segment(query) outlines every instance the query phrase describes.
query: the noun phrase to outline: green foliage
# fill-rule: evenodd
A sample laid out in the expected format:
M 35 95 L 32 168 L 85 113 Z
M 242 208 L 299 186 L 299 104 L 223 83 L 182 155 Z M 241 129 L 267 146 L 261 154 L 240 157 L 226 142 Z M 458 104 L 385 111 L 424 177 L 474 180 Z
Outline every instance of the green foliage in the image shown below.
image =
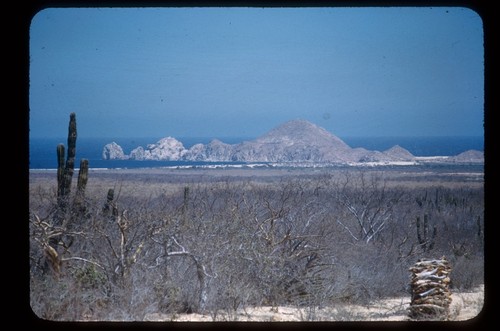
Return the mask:
M 79 268 L 74 272 L 74 276 L 76 280 L 83 288 L 89 289 L 94 289 L 104 285 L 107 281 L 107 277 L 100 271 L 96 269 L 94 265 L 91 264 L 86 266 Z

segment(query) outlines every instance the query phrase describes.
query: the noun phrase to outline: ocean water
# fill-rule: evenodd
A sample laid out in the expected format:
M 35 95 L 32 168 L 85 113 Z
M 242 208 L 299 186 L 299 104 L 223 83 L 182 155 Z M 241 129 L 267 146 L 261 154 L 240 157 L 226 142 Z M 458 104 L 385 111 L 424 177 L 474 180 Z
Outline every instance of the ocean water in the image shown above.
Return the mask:
M 452 156 L 471 149 L 484 151 L 484 137 L 352 137 L 342 137 L 343 141 L 353 148 L 362 147 L 371 150 L 383 151 L 397 144 L 406 149 L 416 156 Z M 75 168 L 79 167 L 79 160 L 83 158 L 89 159 L 90 168 L 128 168 L 159 167 L 185 165 L 198 165 L 209 164 L 205 162 L 163 161 L 106 160 L 102 160 L 102 152 L 104 145 L 113 141 L 119 144 L 127 155 L 133 149 L 139 146 L 145 147 L 149 144 L 157 142 L 160 138 L 119 138 L 115 139 L 105 138 L 82 138 L 78 137 Z M 29 169 L 57 169 L 56 145 L 60 143 L 67 144 L 66 138 L 29 138 Z M 213 138 L 200 137 L 196 138 L 181 138 L 176 138 L 187 148 L 197 143 L 209 143 Z M 232 144 L 253 138 L 234 137 L 236 138 L 220 138 L 223 142 Z

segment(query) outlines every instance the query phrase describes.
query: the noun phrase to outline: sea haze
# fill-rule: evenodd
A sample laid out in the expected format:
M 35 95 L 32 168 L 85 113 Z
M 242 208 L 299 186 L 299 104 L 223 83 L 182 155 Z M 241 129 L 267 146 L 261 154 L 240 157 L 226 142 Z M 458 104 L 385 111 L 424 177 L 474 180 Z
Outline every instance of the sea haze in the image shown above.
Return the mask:
M 341 139 L 352 148 L 361 147 L 371 150 L 385 151 L 395 145 L 399 145 L 416 156 L 452 156 L 471 149 L 484 151 L 484 137 L 342 137 Z M 90 168 L 122 168 L 155 167 L 183 165 L 195 165 L 206 164 L 206 162 L 164 161 L 102 160 L 102 150 L 106 144 L 114 141 L 121 146 L 126 154 L 136 147 L 141 146 L 145 147 L 149 144 L 156 142 L 163 137 L 135 138 L 84 138 L 77 138 L 77 150 L 75 168 L 79 168 L 79 160 L 83 158 L 89 159 Z M 60 143 L 67 144 L 66 138 L 30 138 L 29 155 L 29 169 L 57 169 L 56 146 Z M 183 143 L 184 147 L 189 148 L 197 143 L 209 143 L 214 137 L 174 137 Z M 218 139 L 226 143 L 233 144 L 254 139 L 250 137 L 223 137 Z

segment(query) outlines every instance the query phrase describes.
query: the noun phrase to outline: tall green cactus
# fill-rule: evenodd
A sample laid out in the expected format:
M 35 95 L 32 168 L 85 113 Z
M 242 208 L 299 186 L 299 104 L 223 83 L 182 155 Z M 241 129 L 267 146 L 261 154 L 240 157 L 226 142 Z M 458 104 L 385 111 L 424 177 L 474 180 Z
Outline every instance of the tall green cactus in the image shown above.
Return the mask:
M 68 229 L 73 225 L 69 222 L 75 218 L 67 216 L 69 211 L 79 213 L 81 216 L 85 210 L 84 199 L 84 193 L 88 177 L 88 160 L 82 159 L 80 165 L 80 169 L 78 177 L 77 191 L 70 211 L 69 199 L 74 168 L 76 149 L 76 140 L 77 136 L 76 123 L 76 117 L 75 113 L 71 113 L 68 131 L 68 140 L 67 157 L 65 162 L 65 148 L 64 144 L 58 144 L 56 149 L 57 155 L 57 209 L 53 219 L 55 225 Z M 73 236 L 66 234 L 60 234 L 51 237 L 48 242 L 47 250 L 54 253 L 56 257 L 62 241 L 66 250 L 73 243 Z
M 69 128 L 68 126 L 67 150 L 66 161 L 64 161 L 65 155 L 65 147 L 62 143 L 57 146 L 57 160 L 58 164 L 57 175 L 58 187 L 57 191 L 58 199 L 58 205 L 62 212 L 66 211 L 68 206 L 69 197 L 71 190 L 71 185 L 74 172 L 74 168 L 76 152 L 77 128 L 76 119 L 76 115 L 73 111 L 70 115 Z M 75 198 L 75 204 L 79 204 L 83 202 L 84 192 L 87 183 L 88 175 L 88 160 L 82 158 L 80 165 L 80 169 L 78 177 L 77 191 Z
M 68 131 L 68 137 L 67 142 L 68 146 L 66 163 L 64 173 L 63 188 L 64 190 L 62 194 L 66 196 L 69 195 L 71 188 L 71 183 L 74 171 L 74 167 L 76 151 L 76 140 L 77 136 L 76 125 L 76 117 L 75 113 L 70 113 L 70 119 Z
M 107 193 L 106 201 L 103 208 L 103 212 L 106 213 L 111 214 L 113 206 L 114 194 L 114 189 L 110 188 Z
M 83 194 L 85 190 L 88 179 L 88 160 L 83 158 L 80 162 L 80 168 L 78 177 L 77 188 L 77 192 Z
M 78 176 L 77 187 L 77 189 L 75 197 L 75 207 L 76 207 L 81 210 L 84 210 L 85 190 L 88 179 L 88 164 L 89 164 L 87 159 L 81 159 L 80 164 L 80 168 Z
M 64 170 L 64 168 L 65 146 L 62 144 L 58 144 L 57 149 L 57 158 L 58 162 L 57 175 L 58 189 L 57 194 L 58 198 L 62 197 L 63 195 Z
M 76 115 L 74 112 L 70 114 L 70 119 L 68 131 L 68 137 L 67 141 L 68 145 L 68 156 L 66 164 L 67 164 L 67 168 L 73 170 L 74 168 L 74 162 L 76 154 L 76 146 L 77 132 L 76 119 Z
M 65 165 L 63 162 L 64 158 L 64 145 L 60 144 L 57 147 L 58 169 L 58 197 L 61 203 L 65 205 L 68 196 L 69 196 L 72 178 L 74 171 L 74 162 L 76 151 L 76 140 L 77 136 L 76 125 L 76 117 L 75 113 L 71 113 L 68 131 L 68 151 Z

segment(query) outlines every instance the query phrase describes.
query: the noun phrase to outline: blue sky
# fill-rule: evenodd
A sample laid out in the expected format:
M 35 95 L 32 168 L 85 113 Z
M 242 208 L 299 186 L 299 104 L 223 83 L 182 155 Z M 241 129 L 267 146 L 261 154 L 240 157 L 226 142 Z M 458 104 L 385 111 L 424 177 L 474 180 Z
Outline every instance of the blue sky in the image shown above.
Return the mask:
M 30 137 L 66 137 L 70 111 L 76 113 L 79 137 L 256 137 L 291 119 L 305 119 L 325 128 L 339 137 L 362 136 L 482 136 L 484 113 L 484 58 L 482 21 L 479 15 L 470 9 L 457 7 L 407 8 L 71 8 L 45 9 L 34 16 L 30 29 Z

